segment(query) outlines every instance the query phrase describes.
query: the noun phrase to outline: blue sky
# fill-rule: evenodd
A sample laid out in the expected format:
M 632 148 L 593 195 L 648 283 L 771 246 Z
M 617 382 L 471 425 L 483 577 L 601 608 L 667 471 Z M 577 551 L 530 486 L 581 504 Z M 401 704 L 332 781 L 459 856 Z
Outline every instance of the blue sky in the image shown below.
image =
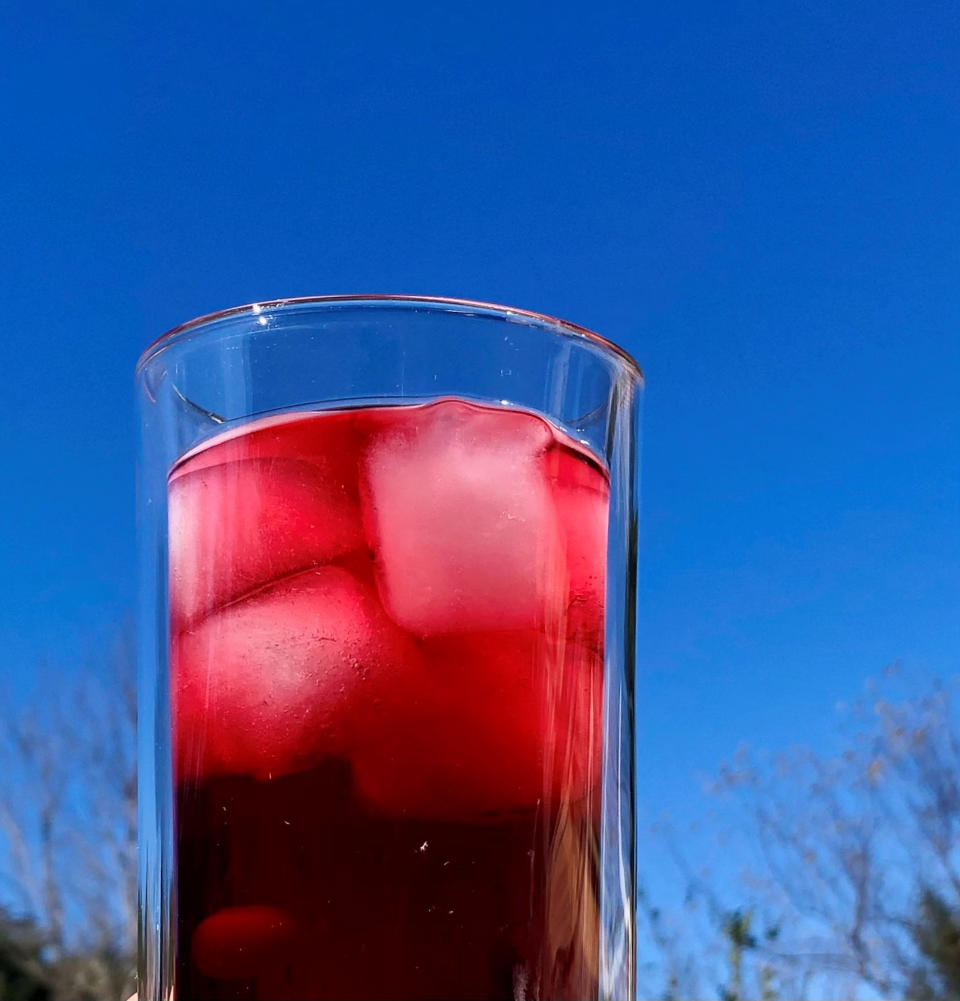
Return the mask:
M 4 307 L 0 421 L 5 467 L 0 502 L 0 632 L 8 681 L 26 687 L 37 659 L 76 665 L 133 602 L 133 474 L 136 440 L 132 371 L 140 350 L 162 330 L 199 313 L 256 299 L 340 292 L 405 292 L 487 299 L 548 312 L 594 328 L 629 348 L 646 370 L 640 637 L 641 802 L 648 813 L 695 809 L 698 771 L 709 771 L 741 741 L 774 748 L 800 740 L 829 745 L 836 701 L 857 696 L 865 677 L 898 657 L 919 671 L 955 672 L 960 645 L 960 183 L 960 17 L 954 5 L 862 2 L 521 5 L 238 3 L 3 5 L 5 150 L 0 158 L 0 284 Z

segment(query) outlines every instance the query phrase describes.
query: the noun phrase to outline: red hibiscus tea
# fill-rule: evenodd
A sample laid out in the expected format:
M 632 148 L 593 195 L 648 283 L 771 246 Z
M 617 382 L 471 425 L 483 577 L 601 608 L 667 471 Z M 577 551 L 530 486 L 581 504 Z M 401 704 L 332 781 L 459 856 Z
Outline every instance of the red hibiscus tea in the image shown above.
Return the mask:
M 193 999 L 584 999 L 598 995 L 599 935 L 598 886 L 605 570 L 609 480 L 595 457 L 533 413 L 445 399 L 431 404 L 292 414 L 250 424 L 189 454 L 169 475 L 171 688 L 176 795 L 177 997 Z

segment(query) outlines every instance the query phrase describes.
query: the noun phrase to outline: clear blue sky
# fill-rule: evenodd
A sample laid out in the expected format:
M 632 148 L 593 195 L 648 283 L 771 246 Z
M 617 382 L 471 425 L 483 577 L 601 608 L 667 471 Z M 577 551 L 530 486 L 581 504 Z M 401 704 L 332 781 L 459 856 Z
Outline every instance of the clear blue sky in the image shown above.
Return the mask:
M 264 298 L 338 292 L 412 292 L 494 300 L 549 312 L 594 328 L 627 346 L 646 369 L 641 636 L 641 798 L 646 810 L 681 809 L 699 794 L 694 772 L 709 770 L 742 740 L 769 747 L 830 739 L 833 703 L 856 696 L 864 678 L 895 658 L 939 674 L 956 671 L 960 634 L 960 21 L 956 5 L 863 2 L 640 4 L 235 3 L 5 3 L 0 18 L 4 148 L 0 158 L 0 286 L 2 290 L 0 620 L 5 673 L 25 685 L 36 659 L 75 663 L 131 604 L 133 583 L 134 363 L 142 347 L 171 324 L 217 308 Z

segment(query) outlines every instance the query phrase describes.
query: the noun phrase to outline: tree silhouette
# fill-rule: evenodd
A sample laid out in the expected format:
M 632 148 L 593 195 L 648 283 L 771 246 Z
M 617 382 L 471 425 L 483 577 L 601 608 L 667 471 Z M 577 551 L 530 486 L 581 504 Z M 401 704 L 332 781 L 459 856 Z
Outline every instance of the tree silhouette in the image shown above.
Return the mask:
M 960 999 L 960 914 L 955 908 L 951 908 L 941 895 L 928 888 L 923 891 L 918 915 L 913 930 L 913 936 L 919 955 L 919 961 L 912 973 L 908 995 L 912 1001 L 947 1001 L 951 999 Z
M 686 921 L 672 923 L 672 933 L 654 940 L 663 955 L 664 984 L 656 989 L 658 997 L 713 996 L 728 1001 L 768 998 L 901 998 L 913 1001 L 960 999 L 960 734 L 950 686 L 931 682 L 924 691 L 895 700 L 881 693 L 898 680 L 892 671 L 869 686 L 865 697 L 844 711 L 843 747 L 832 756 L 801 746 L 773 756 L 741 749 L 708 785 L 719 804 L 711 828 L 727 825 L 720 867 L 706 870 L 688 865 L 689 844 L 671 835 L 688 902 Z M 677 969 L 685 970 L 687 995 L 676 995 Z
M 950 686 L 938 683 L 904 699 L 884 698 L 882 680 L 846 711 L 843 747 L 831 756 L 801 746 L 773 756 L 742 749 L 721 767 L 708 788 L 722 806 L 729 830 L 721 856 L 729 863 L 727 871 L 695 869 L 685 862 L 686 840 L 672 843 L 685 887 L 681 918 L 641 894 L 639 914 L 660 957 L 642 996 L 674 1000 L 715 997 L 720 1001 L 886 998 L 910 1001 L 960 1001 L 960 734 Z M 133 990 L 136 911 L 136 707 L 132 641 L 128 630 L 87 672 L 47 674 L 31 702 L 7 700 L 8 716 L 0 726 L 0 998 L 4 1001 L 114 1001 Z
M 136 913 L 136 690 L 132 637 L 129 629 L 85 671 L 40 671 L 35 693 L 28 702 L 7 698 L 8 716 L 0 726 L 0 894 L 5 908 L 0 914 L 0 997 L 80 1001 L 125 997 L 133 990 Z
M 28 920 L 15 918 L 4 912 L 0 912 L 0 997 L 7 1001 L 48 1001 L 51 997 L 51 988 L 48 969 L 43 957 L 44 939 L 34 924 Z

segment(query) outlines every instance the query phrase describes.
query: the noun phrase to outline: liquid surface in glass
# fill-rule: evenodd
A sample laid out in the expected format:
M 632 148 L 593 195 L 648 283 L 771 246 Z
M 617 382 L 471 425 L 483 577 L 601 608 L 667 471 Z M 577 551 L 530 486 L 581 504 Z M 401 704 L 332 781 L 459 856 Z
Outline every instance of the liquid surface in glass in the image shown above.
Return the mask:
M 259 421 L 222 436 L 182 460 L 169 475 L 171 684 L 176 802 L 178 953 L 175 995 L 182 999 L 583 999 L 596 997 L 599 955 L 598 870 L 602 723 L 604 593 L 609 480 L 601 465 L 581 447 L 534 413 L 445 399 L 430 404 L 291 414 Z

